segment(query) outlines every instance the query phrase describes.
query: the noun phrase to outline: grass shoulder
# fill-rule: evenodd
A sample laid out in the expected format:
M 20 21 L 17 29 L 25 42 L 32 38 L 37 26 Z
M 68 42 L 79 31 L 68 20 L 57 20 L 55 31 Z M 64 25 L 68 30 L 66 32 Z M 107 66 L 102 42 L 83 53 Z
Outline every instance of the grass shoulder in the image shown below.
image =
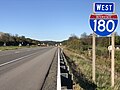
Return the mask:
M 75 84 L 74 86 L 74 90 L 120 90 L 120 79 L 118 70 L 116 70 L 115 75 L 115 87 L 113 88 L 109 87 L 111 86 L 111 82 L 109 81 L 111 81 L 110 64 L 110 60 L 108 56 L 107 57 L 103 55 L 97 55 L 96 62 L 96 80 L 95 84 L 93 83 L 92 78 L 92 59 L 91 55 L 88 54 L 88 51 L 82 52 L 84 53 L 79 53 L 79 50 L 75 50 L 65 47 L 63 47 L 64 52 L 66 56 L 69 59 L 67 59 L 71 68 L 71 70 L 74 76 L 74 80 Z M 102 52 L 103 54 L 103 52 L 107 54 L 107 49 L 105 48 L 99 48 L 97 49 L 101 52 L 97 52 L 98 54 Z M 115 68 L 117 67 L 118 68 L 120 67 L 118 62 L 120 61 L 116 60 L 117 64 L 118 64 Z M 120 52 L 117 52 L 117 54 L 116 59 L 119 59 L 119 55 L 118 55 Z M 88 85 L 89 86 L 84 86 L 84 85 Z M 82 82 L 79 81 L 81 80 Z

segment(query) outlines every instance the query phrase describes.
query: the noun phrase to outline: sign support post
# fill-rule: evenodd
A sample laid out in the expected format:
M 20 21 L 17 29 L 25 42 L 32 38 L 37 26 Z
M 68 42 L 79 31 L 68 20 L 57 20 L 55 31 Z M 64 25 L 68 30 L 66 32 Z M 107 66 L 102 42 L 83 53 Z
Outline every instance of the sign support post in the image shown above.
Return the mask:
M 114 87 L 114 61 L 115 49 L 115 40 L 114 36 L 115 38 L 114 34 L 115 35 L 113 31 L 111 40 L 112 42 L 112 48 L 111 61 L 111 87 Z
M 95 78 L 95 61 L 96 57 L 95 46 L 95 32 L 98 35 L 103 36 L 107 36 L 111 34 L 112 34 L 111 39 L 112 44 L 111 49 L 112 47 L 111 58 L 111 87 L 114 87 L 114 81 L 115 77 L 114 76 L 115 69 L 114 65 L 115 67 L 114 63 L 115 64 L 114 62 L 115 58 L 114 60 L 115 54 L 115 42 L 114 38 L 115 40 L 114 32 L 117 26 L 118 22 L 118 16 L 119 15 L 115 14 L 115 3 L 111 2 L 95 2 L 93 5 L 93 14 L 90 15 L 90 26 L 93 31 L 93 39 L 92 52 L 93 50 L 92 55 L 93 60 L 92 63 L 92 78 L 95 83 L 96 76 Z
M 96 56 L 95 47 L 96 43 L 95 42 L 95 38 L 96 36 L 94 32 L 93 33 L 93 40 L 92 53 L 93 60 L 92 63 L 92 78 L 95 83 L 95 62 Z

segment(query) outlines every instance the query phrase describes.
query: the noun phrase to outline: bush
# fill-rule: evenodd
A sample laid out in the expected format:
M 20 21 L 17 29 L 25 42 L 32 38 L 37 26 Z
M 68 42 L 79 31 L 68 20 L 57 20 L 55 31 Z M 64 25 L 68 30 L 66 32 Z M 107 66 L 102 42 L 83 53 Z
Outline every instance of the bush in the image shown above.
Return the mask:
M 120 72 L 120 51 L 116 51 L 115 54 L 115 70 L 118 72 Z

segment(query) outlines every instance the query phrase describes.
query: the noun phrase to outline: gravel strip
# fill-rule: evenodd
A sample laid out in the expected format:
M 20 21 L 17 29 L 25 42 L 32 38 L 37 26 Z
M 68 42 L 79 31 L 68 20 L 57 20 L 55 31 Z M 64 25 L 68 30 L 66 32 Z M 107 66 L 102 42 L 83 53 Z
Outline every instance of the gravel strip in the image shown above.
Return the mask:
M 57 51 L 55 55 L 55 56 L 51 65 L 50 69 L 48 73 L 48 75 L 44 83 L 42 90 L 57 90 Z

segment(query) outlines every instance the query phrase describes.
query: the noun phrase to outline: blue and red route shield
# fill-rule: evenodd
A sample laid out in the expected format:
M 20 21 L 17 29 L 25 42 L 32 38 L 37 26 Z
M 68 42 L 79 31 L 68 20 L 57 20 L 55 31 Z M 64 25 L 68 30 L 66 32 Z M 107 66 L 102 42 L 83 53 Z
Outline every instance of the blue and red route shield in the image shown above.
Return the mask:
M 117 26 L 118 22 L 118 16 L 115 14 L 110 15 L 112 14 L 108 15 L 110 14 L 91 14 L 90 17 L 90 26 L 91 28 L 97 35 L 104 36 L 110 35 L 113 31 L 114 32 Z

